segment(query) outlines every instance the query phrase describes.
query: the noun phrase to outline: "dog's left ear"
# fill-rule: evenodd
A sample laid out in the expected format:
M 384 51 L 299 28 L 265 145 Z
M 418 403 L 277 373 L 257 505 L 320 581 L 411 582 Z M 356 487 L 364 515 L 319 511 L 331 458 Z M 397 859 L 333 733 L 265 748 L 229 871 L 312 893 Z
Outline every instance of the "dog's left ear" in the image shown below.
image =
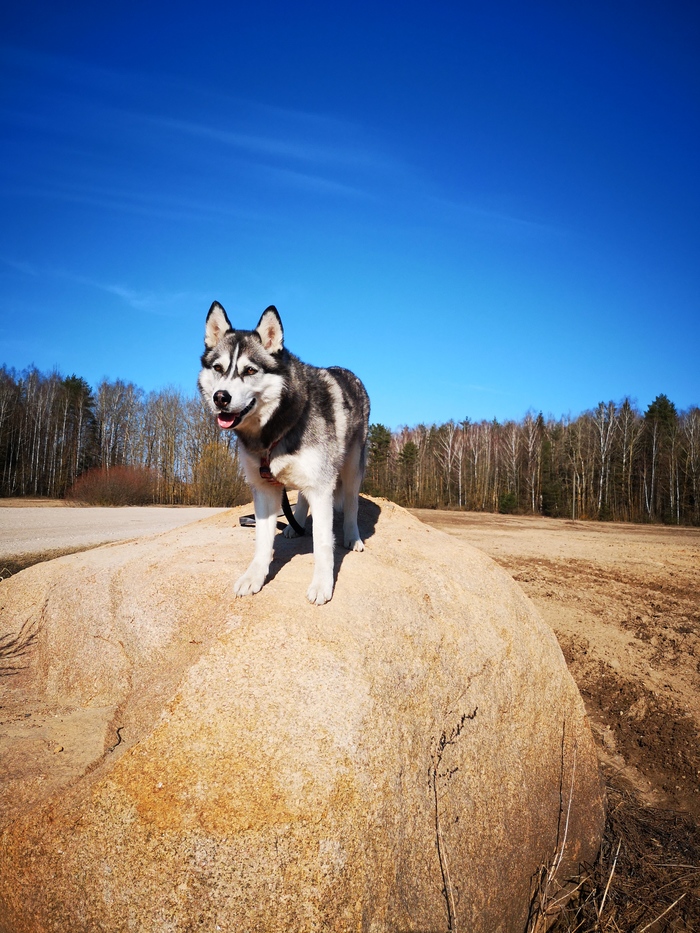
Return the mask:
M 263 314 L 256 328 L 256 331 L 260 337 L 264 348 L 271 354 L 280 351 L 283 347 L 283 329 L 280 317 L 275 306 L 269 306 Z

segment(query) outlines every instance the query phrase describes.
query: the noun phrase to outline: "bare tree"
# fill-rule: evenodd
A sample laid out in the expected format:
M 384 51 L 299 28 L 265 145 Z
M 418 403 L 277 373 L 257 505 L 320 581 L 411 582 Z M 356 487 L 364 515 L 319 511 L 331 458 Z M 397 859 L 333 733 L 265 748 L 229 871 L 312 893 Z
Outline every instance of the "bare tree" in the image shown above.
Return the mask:
M 121 380 L 110 382 L 104 380 L 99 384 L 96 395 L 95 410 L 100 465 L 107 469 L 113 466 L 134 463 L 140 461 L 138 439 L 142 427 L 139 422 L 139 416 L 142 408 L 143 392 L 132 383 L 125 383 Z
M 614 435 L 617 428 L 617 417 L 615 404 L 611 401 L 606 404 L 602 402 L 599 403 L 593 415 L 593 421 L 597 431 L 598 441 L 599 465 L 597 510 L 599 517 L 603 508 L 604 494 L 607 506 L 607 495 L 610 467 L 610 460 Z
M 525 455 L 525 476 L 530 510 L 534 513 L 539 511 L 541 456 L 542 439 L 544 428 L 544 422 L 541 414 L 534 418 L 532 412 L 528 412 L 523 420 L 522 429 L 523 446 Z
M 685 457 L 685 471 L 688 487 L 688 510 L 694 524 L 700 524 L 700 408 L 693 407 L 684 414 L 682 421 L 682 441 Z

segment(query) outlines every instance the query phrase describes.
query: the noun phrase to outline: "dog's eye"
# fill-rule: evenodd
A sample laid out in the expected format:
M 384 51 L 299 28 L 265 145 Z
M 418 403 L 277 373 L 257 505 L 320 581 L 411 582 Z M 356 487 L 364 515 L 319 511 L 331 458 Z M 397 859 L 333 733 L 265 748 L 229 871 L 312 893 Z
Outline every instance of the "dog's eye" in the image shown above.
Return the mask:
M 219 374 L 223 374 L 224 370 L 223 366 L 221 364 L 217 363 L 212 366 L 212 368 L 215 372 Z
M 251 376 L 256 374 L 258 370 L 251 366 L 246 366 L 243 372 L 244 377 L 245 376 Z

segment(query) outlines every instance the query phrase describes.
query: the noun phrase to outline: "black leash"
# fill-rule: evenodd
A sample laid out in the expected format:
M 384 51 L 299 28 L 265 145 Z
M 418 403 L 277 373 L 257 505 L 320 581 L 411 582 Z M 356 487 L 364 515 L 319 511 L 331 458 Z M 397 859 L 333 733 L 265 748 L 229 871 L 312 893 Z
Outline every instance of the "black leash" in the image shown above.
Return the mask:
M 279 441 L 276 441 L 265 454 L 261 455 L 259 471 L 262 478 L 272 485 L 277 486 L 282 485 L 274 476 L 271 471 L 270 464 L 270 453 Z M 282 505 L 284 514 L 291 526 L 298 536 L 305 536 L 305 529 L 296 520 L 292 511 L 286 491 L 286 487 L 282 487 Z M 255 521 L 254 517 L 248 516 L 243 516 L 240 521 L 243 526 L 250 527 L 255 525 Z
M 300 525 L 296 520 L 292 511 L 287 494 L 286 487 L 283 487 L 282 498 L 282 505 L 285 516 L 292 527 L 298 536 L 305 536 L 305 528 Z

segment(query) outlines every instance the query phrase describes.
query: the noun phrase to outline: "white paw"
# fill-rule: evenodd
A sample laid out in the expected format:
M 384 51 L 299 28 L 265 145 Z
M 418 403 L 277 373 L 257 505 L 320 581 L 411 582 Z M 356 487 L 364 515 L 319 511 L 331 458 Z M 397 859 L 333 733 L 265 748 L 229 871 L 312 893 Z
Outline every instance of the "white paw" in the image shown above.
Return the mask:
M 333 588 L 332 580 L 328 582 L 322 581 L 318 581 L 314 578 L 310 586 L 307 591 L 307 598 L 312 604 L 319 605 L 323 605 L 331 599 Z
M 346 537 L 344 541 L 344 546 L 348 549 L 352 551 L 362 552 L 364 550 L 364 546 L 363 542 L 359 537 L 355 538 L 351 537 Z
M 288 538 L 293 538 L 298 537 L 298 534 L 289 523 L 285 528 L 283 532 L 284 536 Z
M 247 570 L 236 582 L 234 586 L 234 594 L 238 597 L 255 594 L 261 590 L 265 580 L 266 572 L 252 564 Z

